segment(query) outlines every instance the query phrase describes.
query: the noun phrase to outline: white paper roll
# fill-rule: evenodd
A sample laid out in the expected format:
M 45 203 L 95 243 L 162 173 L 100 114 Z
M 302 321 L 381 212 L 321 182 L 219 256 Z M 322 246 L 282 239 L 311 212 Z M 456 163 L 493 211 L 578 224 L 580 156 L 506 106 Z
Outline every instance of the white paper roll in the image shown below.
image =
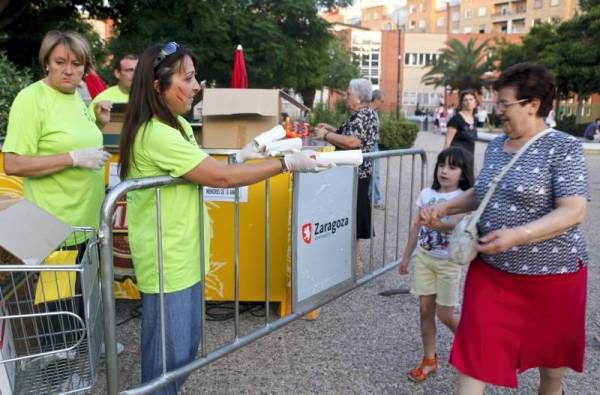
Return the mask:
M 317 159 L 327 160 L 332 162 L 338 165 L 345 165 L 358 166 L 363 163 L 363 158 L 361 150 L 339 150 L 341 151 L 325 152 L 316 152 Z
M 263 151 L 268 143 L 279 140 L 285 138 L 286 134 L 284 129 L 281 125 L 277 125 L 271 129 L 262 133 L 253 139 L 258 151 Z
M 288 139 L 285 139 L 268 143 L 265 146 L 265 152 L 272 156 L 282 155 L 281 154 L 301 151 L 303 142 L 301 138 L 292 138 Z

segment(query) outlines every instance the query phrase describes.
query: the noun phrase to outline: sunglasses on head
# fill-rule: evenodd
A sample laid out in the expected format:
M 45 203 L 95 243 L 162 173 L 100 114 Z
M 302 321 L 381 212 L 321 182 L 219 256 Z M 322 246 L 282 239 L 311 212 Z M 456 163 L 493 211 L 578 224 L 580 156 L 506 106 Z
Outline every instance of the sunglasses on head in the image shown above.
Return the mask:
M 157 56 L 154 61 L 153 66 L 154 71 L 156 71 L 157 67 L 170 55 L 174 54 L 179 48 L 181 46 L 177 43 L 172 41 L 172 42 L 165 43 L 160 52 Z

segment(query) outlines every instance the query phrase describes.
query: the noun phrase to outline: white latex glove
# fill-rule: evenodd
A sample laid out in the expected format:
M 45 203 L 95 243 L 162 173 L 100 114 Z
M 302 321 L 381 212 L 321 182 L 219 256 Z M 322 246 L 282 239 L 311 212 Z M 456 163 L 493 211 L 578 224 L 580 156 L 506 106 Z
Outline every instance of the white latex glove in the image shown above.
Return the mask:
M 69 152 L 72 161 L 72 166 L 97 170 L 101 169 L 104 165 L 107 160 L 111 157 L 111 154 L 107 152 L 102 150 L 102 148 L 86 148 L 78 150 Z
M 249 143 L 236 153 L 236 162 L 241 163 L 251 159 L 261 159 L 267 157 L 267 154 L 263 152 L 259 152 L 256 145 L 253 140 L 249 142 Z
M 286 166 L 289 171 L 306 172 L 319 172 L 336 166 L 334 163 L 328 160 L 316 159 L 316 152 L 311 150 L 307 150 L 297 153 L 285 155 L 284 159 Z

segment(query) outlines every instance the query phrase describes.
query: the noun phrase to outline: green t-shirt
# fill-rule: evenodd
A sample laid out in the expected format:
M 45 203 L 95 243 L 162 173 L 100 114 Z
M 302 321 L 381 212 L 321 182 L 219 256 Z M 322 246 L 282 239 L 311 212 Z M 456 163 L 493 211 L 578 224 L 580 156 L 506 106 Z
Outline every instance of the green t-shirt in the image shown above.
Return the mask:
M 162 243 L 165 292 L 176 292 L 194 285 L 201 280 L 200 251 L 199 194 L 201 190 L 196 184 L 171 185 L 161 188 Z M 180 117 L 179 121 L 186 131 L 187 139 L 182 136 L 180 131 L 169 126 L 154 118 L 141 127 L 135 139 L 134 148 L 128 178 L 137 178 L 169 175 L 175 177 L 180 177 L 193 169 L 208 156 L 196 143 L 191 127 L 187 121 Z M 143 293 L 159 293 L 157 242 L 156 193 L 153 188 L 129 192 L 127 198 L 128 235 L 138 286 Z M 208 273 L 209 265 L 211 232 L 210 219 L 205 204 L 204 209 L 205 272 Z
M 78 93 L 64 94 L 50 87 L 40 80 L 23 89 L 14 100 L 10 111 L 6 138 L 2 150 L 6 152 L 30 156 L 40 156 L 58 154 L 84 148 L 102 147 L 102 134 L 90 116 L 83 101 Z M 93 170 L 81 168 L 68 168 L 42 177 L 24 177 L 24 196 L 71 226 L 89 226 L 97 228 L 99 223 L 101 205 L 104 198 L 104 170 Z M 70 238 L 66 243 L 70 245 L 83 241 Z
M 119 89 L 118 85 L 106 89 L 97 95 L 91 102 L 88 108 L 89 113 L 95 122 L 95 113 L 94 108 L 95 104 L 101 101 L 110 101 L 114 103 L 128 103 L 129 99 L 129 95 L 123 92 Z

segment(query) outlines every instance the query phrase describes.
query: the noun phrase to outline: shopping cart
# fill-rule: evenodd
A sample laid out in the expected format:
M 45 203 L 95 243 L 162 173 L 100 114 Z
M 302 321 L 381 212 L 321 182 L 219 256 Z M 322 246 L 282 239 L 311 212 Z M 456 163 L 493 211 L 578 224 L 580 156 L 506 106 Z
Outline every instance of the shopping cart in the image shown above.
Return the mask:
M 33 265 L 13 264 L 0 266 L 0 391 L 1 395 L 16 394 L 35 394 L 80 393 L 91 389 L 95 383 L 103 338 L 103 317 L 100 287 L 98 241 L 95 230 L 91 228 L 74 228 L 72 236 L 77 241 L 81 240 L 82 247 L 77 251 L 64 245 L 48 257 L 43 265 Z

